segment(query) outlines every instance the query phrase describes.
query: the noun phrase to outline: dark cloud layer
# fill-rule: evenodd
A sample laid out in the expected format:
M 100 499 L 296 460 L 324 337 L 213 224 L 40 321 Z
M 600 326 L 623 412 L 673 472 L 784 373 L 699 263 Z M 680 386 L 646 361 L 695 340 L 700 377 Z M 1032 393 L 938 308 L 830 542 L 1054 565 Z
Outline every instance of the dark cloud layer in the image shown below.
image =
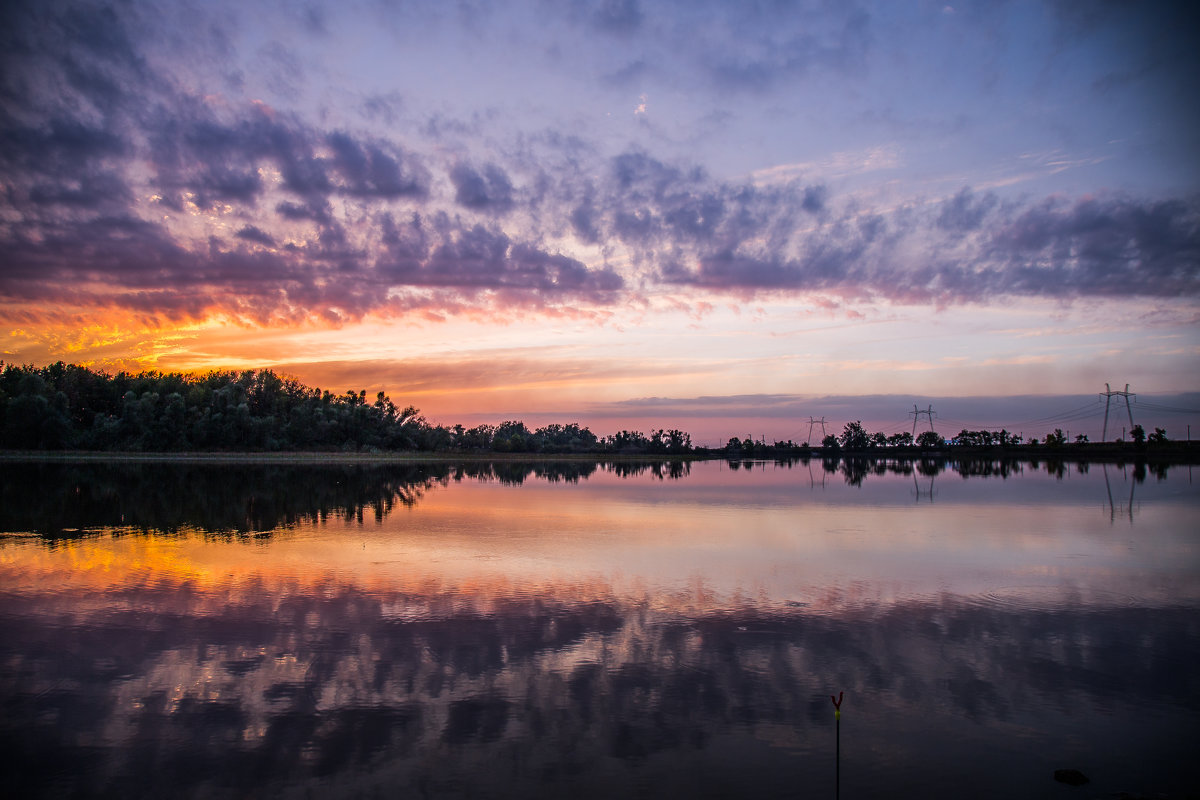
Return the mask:
M 426 254 L 422 247 L 419 251 L 422 258 L 403 258 L 414 254 L 414 241 L 410 237 L 407 248 L 397 239 L 399 258 L 388 264 L 390 277 L 406 285 L 456 287 L 470 290 L 503 289 L 533 290 L 543 295 L 586 293 L 594 295 L 617 291 L 624 285 L 621 277 L 611 270 L 591 270 L 577 260 L 561 255 L 549 253 L 527 243 L 515 242 L 502 232 L 478 225 L 471 229 L 459 231 Z
M 1190 296 L 1200 291 L 1200 200 L 1193 198 L 1151 202 L 1114 194 L 1072 202 L 1055 197 L 1027 206 L 1002 207 L 993 195 L 976 196 L 964 189 L 931 213 L 880 215 L 854 213 L 823 221 L 813 232 L 781 242 L 783 247 L 765 248 L 751 243 L 767 225 L 728 226 L 728 236 L 716 238 L 720 246 L 697 247 L 691 264 L 676 262 L 663 264 L 660 275 L 665 282 L 712 289 L 829 292 L 858 297 L 875 297 L 913 303 L 981 302 L 1004 295 L 1057 297 Z M 928 260 L 913 264 L 895 255 L 904 243 L 914 243 Z M 630 228 L 619 216 L 612 227 L 620 236 Z M 807 207 L 797 192 L 793 208 Z
M 292 113 L 257 104 L 212 103 L 151 69 L 139 51 L 131 23 L 111 8 L 69 3 L 38 9 L 9 9 L 5 43 L 0 165 L 4 173 L 3 207 L 23 223 L 0 226 L 0 290 L 11 299 L 64 300 L 187 316 L 221 309 L 263 320 L 295 316 L 354 317 L 388 304 L 389 289 L 451 289 L 467 299 L 485 290 L 502 290 L 505 305 L 610 302 L 624 281 L 610 269 L 593 269 L 521 235 L 444 217 L 419 248 L 400 253 L 392 212 L 429 206 L 436 167 L 401 144 L 340 129 L 322 130 Z M 503 167 L 490 162 L 478 169 L 463 165 L 448 172 L 460 206 L 492 216 L 514 207 L 516 189 Z M 379 229 L 349 213 L 349 201 L 386 223 Z M 187 219 L 207 218 L 208 234 L 201 237 Z M 237 224 L 212 226 L 223 215 Z M 142 186 L 134 175 L 148 171 Z
M 454 167 L 449 174 L 456 191 L 455 200 L 461 205 L 471 209 L 498 212 L 508 211 L 514 204 L 513 186 L 507 174 L 496 164 L 487 164 L 480 171 L 464 163 Z
M 81 2 L 5 7 L 0 34 L 0 293 L 12 300 L 73 302 L 187 316 L 221 310 L 257 318 L 355 318 L 376 309 L 438 302 L 535 307 L 613 304 L 637 292 L 833 294 L 852 299 L 944 304 L 986 301 L 996 296 L 1194 297 L 1200 289 L 1200 198 L 1145 198 L 1118 194 L 1010 201 L 965 187 L 947 200 L 876 211 L 816 180 L 764 184 L 718 180 L 697 164 L 669 161 L 634 147 L 606 158 L 577 137 L 550 130 L 520 152 L 444 155 L 416 134 L 382 136 L 313 121 L 296 111 L 206 94 L 150 56 L 147 20 L 129 8 Z M 711 63 L 725 82 L 747 84 L 851 58 L 869 39 L 869 18 L 850 11 L 802 43 L 771 39 Z M 648 12 L 634 1 L 578 5 L 577 20 L 615 37 L 641 36 Z M 620 253 L 630 268 L 588 262 L 552 243 L 560 235 Z M 367 95 L 365 113 L 395 120 L 403 98 Z M 437 130 L 472 130 L 480 124 L 446 119 Z M 324 21 L 305 27 L 311 35 L 329 35 Z M 796 63 L 776 63 L 794 50 Z

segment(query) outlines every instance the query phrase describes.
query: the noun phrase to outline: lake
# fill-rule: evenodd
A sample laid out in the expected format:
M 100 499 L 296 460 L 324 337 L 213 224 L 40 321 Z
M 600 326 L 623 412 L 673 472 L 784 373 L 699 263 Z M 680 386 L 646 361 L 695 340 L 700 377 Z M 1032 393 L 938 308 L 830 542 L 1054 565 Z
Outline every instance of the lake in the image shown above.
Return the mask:
M 1089 797 L 1124 792 L 1193 797 L 1200 786 L 1200 490 L 1189 467 L 1012 462 L 811 462 L 344 464 L 0 462 L 0 751 L 10 797 L 835 797 Z M 1092 781 L 1082 790 L 1054 780 L 1057 768 L 1079 769 Z M 844 692 L 839 723 L 830 699 Z

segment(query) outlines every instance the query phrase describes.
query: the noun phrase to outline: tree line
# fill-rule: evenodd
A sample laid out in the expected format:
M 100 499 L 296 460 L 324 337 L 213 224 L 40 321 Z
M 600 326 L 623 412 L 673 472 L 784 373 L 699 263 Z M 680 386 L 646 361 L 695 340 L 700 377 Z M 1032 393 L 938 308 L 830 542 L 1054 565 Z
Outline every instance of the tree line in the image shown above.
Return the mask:
M 946 442 L 942 435 L 931 430 L 922 432 L 915 437 L 910 432 L 905 432 L 888 435 L 882 432 L 868 432 L 860 420 L 846 424 L 841 435 L 827 434 L 819 445 L 824 452 L 852 451 L 858 452 L 888 448 L 912 448 L 931 449 L 945 446 Z M 723 448 L 727 455 L 739 456 L 770 456 L 810 450 L 810 443 L 797 444 L 791 441 L 755 442 L 750 438 L 740 439 L 732 436 Z M 1020 443 L 1020 437 L 1009 435 L 1006 430 L 993 434 L 986 432 L 970 432 L 975 439 L 955 443 L 979 445 L 983 443 L 1004 445 Z M 969 433 L 964 430 L 963 437 Z
M 323 451 L 370 452 L 427 451 L 555 454 L 635 454 L 675 456 L 697 453 L 689 434 L 681 430 L 622 431 L 603 437 L 576 423 L 552 424 L 531 430 L 519 419 L 472 427 L 435 425 L 427 421 L 414 406 L 397 406 L 382 390 L 370 401 L 364 389 L 336 394 L 266 370 L 214 371 L 199 375 L 153 372 L 111 374 L 60 362 L 41 367 L 0 363 L 0 449 L 30 450 L 163 451 L 247 451 L 254 452 Z M 1002 431 L 964 430 L 949 439 L 930 429 L 919 434 L 868 432 L 859 420 L 846 424 L 841 435 L 826 435 L 820 445 L 821 452 L 858 452 L 892 449 L 1009 448 L 1024 444 L 1056 449 L 1070 444 L 1060 428 L 1040 439 Z M 816 449 L 790 440 L 770 442 L 733 437 L 717 452 L 736 459 L 789 457 Z M 1166 433 L 1161 427 L 1148 434 L 1137 424 L 1129 434 L 1134 445 L 1166 443 Z M 1087 435 L 1074 436 L 1075 445 L 1089 444 Z
M 268 370 L 213 371 L 200 375 L 148 371 L 135 374 L 120 372 L 115 375 L 61 362 L 42 367 L 0 364 L 0 448 L 35 450 L 164 451 L 278 451 L 329 450 L 359 452 L 416 451 L 475 451 L 553 454 L 584 453 L 682 455 L 693 451 L 690 435 L 680 430 L 624 431 L 602 438 L 578 423 L 552 424 L 531 430 L 521 420 L 474 427 L 431 425 L 414 406 L 398 406 L 381 390 L 371 401 L 364 390 L 335 394 Z
M 963 448 L 1011 448 L 1024 444 L 1054 449 L 1066 446 L 1068 441 L 1061 428 L 1056 428 L 1042 439 L 1031 437 L 1027 440 L 1021 435 L 1002 429 L 998 431 L 964 429 L 948 439 L 934 430 L 927 430 L 915 435 L 907 431 L 889 435 L 882 432 L 868 432 L 860 420 L 845 424 L 842 435 L 826 434 L 821 443 L 821 450 L 827 453 L 844 451 L 857 453 L 895 448 L 928 450 L 948 447 Z M 810 445 L 778 441 L 771 444 L 733 437 L 726 443 L 725 452 L 731 455 L 756 455 L 769 456 L 794 450 L 808 450 Z M 1135 425 L 1130 432 L 1130 439 L 1134 445 L 1167 443 L 1168 439 L 1164 429 L 1156 427 L 1148 436 L 1141 425 Z M 1076 445 L 1089 444 L 1089 437 L 1085 434 L 1079 434 L 1073 438 Z

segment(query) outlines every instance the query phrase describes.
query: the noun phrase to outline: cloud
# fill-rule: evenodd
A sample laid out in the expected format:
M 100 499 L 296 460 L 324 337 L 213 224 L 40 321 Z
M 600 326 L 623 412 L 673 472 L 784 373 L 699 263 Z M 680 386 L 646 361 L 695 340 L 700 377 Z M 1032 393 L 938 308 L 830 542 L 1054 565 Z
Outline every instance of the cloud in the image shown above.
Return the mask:
M 1110 193 L 1073 201 L 1058 197 L 1002 204 L 993 193 L 974 193 L 969 187 L 939 203 L 874 212 L 851 199 L 839 203 L 824 186 L 802 187 L 794 183 L 768 189 L 684 179 L 681 173 L 635 159 L 616 171 L 613 190 L 627 200 L 609 215 L 587 214 L 592 236 L 601 241 L 610 235 L 635 246 L 670 246 L 671 258 L 657 257 L 654 274 L 665 284 L 710 291 L 831 293 L 851 298 L 944 304 L 988 301 L 1002 296 L 1089 297 L 1194 297 L 1200 290 L 1200 198 L 1151 200 Z M 816 224 L 799 224 L 803 213 L 819 213 Z
M 436 292 L 444 303 L 475 302 L 505 306 L 611 303 L 625 283 L 619 274 L 546 249 L 521 232 L 470 226 L 435 210 L 438 226 L 394 224 L 393 209 L 398 202 L 416 208 L 431 201 L 432 171 L 423 158 L 400 143 L 340 128 L 325 130 L 288 111 L 189 92 L 162 75 L 156 77 L 129 32 L 131 22 L 110 10 L 82 6 L 32 12 L 7 35 L 8 101 L 0 112 L 0 153 L 9 189 L 0 201 L 27 224 L 0 228 L 0 289 L 8 299 L 58 299 L 81 306 L 118 307 L 176 317 L 222 313 L 257 321 L 315 318 L 343 320 L 405 304 L 418 307 Z M 498 215 L 516 206 L 517 193 L 504 167 L 490 161 L 476 169 L 465 162 L 449 170 L 459 206 Z M 390 112 L 396 101 L 376 97 L 375 109 Z M 354 217 L 342 198 L 362 204 Z M 363 215 L 383 222 L 379 229 L 369 225 Z M 220 221 L 229 214 L 239 223 L 232 227 Z
M 805 188 L 801 206 L 804 210 L 815 214 L 824 210 L 829 194 L 828 188 L 822 185 L 820 186 L 810 186 Z
M 282 201 L 275 206 L 276 213 L 289 220 L 310 220 L 325 224 L 331 222 L 330 209 L 327 203 L 323 201 L 319 203 L 298 203 L 290 201 Z
M 404 196 L 422 197 L 428 192 L 429 172 L 420 161 L 393 144 L 379 141 L 360 142 L 344 132 L 335 132 L 325 138 L 334 151 L 333 166 L 342 179 L 338 186 L 339 191 L 353 196 L 392 198 Z
M 365 97 L 361 105 L 361 112 L 368 120 L 378 120 L 390 126 L 394 125 L 404 107 L 404 98 L 397 92 L 390 92 L 386 93 L 373 93 Z
M 639 58 L 629 62 L 605 75 L 602 80 L 609 85 L 620 87 L 628 87 L 636 85 L 652 76 L 654 72 L 654 67 L 643 58 Z
M 1051 296 L 1191 296 L 1200 291 L 1200 203 L 1197 199 L 1144 202 L 1121 196 L 1082 199 L 1073 203 L 1053 197 L 1021 211 L 989 233 L 986 244 L 987 267 L 979 273 L 988 289 L 1016 294 L 1043 294 Z
M 942 208 L 935 222 L 936 227 L 953 232 L 965 232 L 979 229 L 986 214 L 995 207 L 998 201 L 994 194 L 989 193 L 977 198 L 972 191 L 964 187 L 959 193 L 949 200 L 942 203 Z
M 130 151 L 121 137 L 87 121 L 58 115 L 32 123 L 0 110 L 0 171 L 3 175 L 6 203 L 23 210 L 25 219 L 40 217 L 48 208 L 61 207 L 76 210 L 113 211 L 127 205 L 133 198 L 133 193 L 119 167 Z
M 555 6 L 540 12 L 552 22 L 556 11 L 583 36 L 586 43 L 575 45 L 586 59 L 594 41 L 602 44 L 604 53 L 597 55 L 596 72 L 608 84 L 626 87 L 651 79 L 666 86 L 719 95 L 764 94 L 811 75 L 836 73 L 861 74 L 876 39 L 870 15 L 856 3 L 640 3 L 635 0 L 583 0 Z
M 344 131 L 322 132 L 291 116 L 257 104 L 240 109 L 215 109 L 199 98 L 176 97 L 172 112 L 163 111 L 144 125 L 151 142 L 150 156 L 155 167 L 157 187 L 162 194 L 173 198 L 171 206 L 180 207 L 179 195 L 189 193 L 198 207 L 209 208 L 215 200 L 253 203 L 269 189 L 262 178 L 265 167 L 279 171 L 282 191 L 307 202 L 310 209 L 320 206 L 320 199 L 338 194 L 359 198 L 391 199 L 426 196 L 431 173 L 417 157 L 394 143 L 354 136 Z M 300 206 L 291 200 L 292 213 Z
M 760 186 L 775 185 L 784 185 L 807 174 L 820 176 L 824 180 L 859 175 L 871 172 L 898 168 L 903 164 L 901 148 L 894 144 L 872 146 L 858 150 L 834 152 L 817 161 L 781 164 L 754 171 L 751 176 L 755 184 Z
M 457 203 L 469 209 L 494 213 L 502 213 L 511 209 L 514 204 L 513 186 L 506 172 L 497 165 L 489 163 L 479 170 L 467 164 L 456 165 L 451 171 L 450 177 L 456 191 L 455 198 Z
M 815 15 L 806 15 L 801 6 L 783 12 L 798 14 L 798 19 L 775 19 L 768 25 L 753 12 L 722 21 L 736 33 L 742 28 L 751 28 L 759 34 L 753 39 L 739 41 L 737 47 L 726 46 L 713 50 L 703 62 L 703 67 L 717 87 L 736 90 L 764 91 L 784 81 L 802 76 L 814 69 L 844 72 L 860 70 L 865 63 L 873 38 L 870 15 L 848 2 L 819 21 Z
M 570 213 L 570 223 L 575 233 L 584 241 L 590 243 L 598 243 L 601 235 L 597 223 L 597 212 L 593 204 L 588 200 L 573 209 Z
M 534 389 L 577 386 L 580 381 L 610 378 L 626 378 L 631 374 L 654 375 L 655 368 L 647 364 L 572 358 L 555 351 L 554 345 L 528 350 L 496 350 L 466 358 L 448 358 L 444 355 L 408 358 L 401 362 L 383 359 L 372 360 L 354 359 L 287 363 L 281 366 L 281 370 L 303 376 L 305 380 L 322 385 L 348 385 L 370 374 L 373 382 L 367 388 L 381 387 L 390 392 L 407 395 L 423 392 L 445 393 L 488 392 L 495 390 Z
M 431 251 L 428 259 L 421 263 L 410 260 L 405 268 L 397 262 L 389 272 L 390 277 L 407 285 L 451 287 L 469 290 L 526 290 L 544 298 L 565 295 L 590 298 L 594 302 L 601 302 L 624 286 L 623 278 L 610 269 L 592 270 L 577 260 L 558 254 L 549 253 L 529 243 L 513 241 L 503 232 L 478 225 L 470 229 L 456 232 Z
M 628 34 L 636 31 L 642 23 L 644 18 L 638 0 L 600 0 L 592 14 L 592 18 L 597 28 L 608 33 L 621 34 Z
M 253 225 L 246 225 L 237 232 L 235 236 L 242 239 L 271 247 L 275 247 L 275 240 L 269 234 Z

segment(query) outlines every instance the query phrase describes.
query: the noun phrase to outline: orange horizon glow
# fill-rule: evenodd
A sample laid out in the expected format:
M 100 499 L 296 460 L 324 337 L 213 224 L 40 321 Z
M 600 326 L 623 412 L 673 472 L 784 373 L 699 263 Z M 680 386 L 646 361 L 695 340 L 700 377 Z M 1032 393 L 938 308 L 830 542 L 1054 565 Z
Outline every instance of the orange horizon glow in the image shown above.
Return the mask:
M 749 318 L 732 305 L 708 307 L 699 323 L 690 310 L 630 311 L 603 323 L 534 314 L 509 322 L 479 318 L 369 315 L 358 321 L 332 325 L 309 322 L 266 328 L 220 316 L 186 321 L 65 307 L 58 318 L 47 312 L 7 313 L 8 328 L 0 331 L 0 357 L 9 364 L 48 364 L 60 360 L 109 373 L 153 371 L 201 375 L 214 371 L 270 370 L 337 395 L 349 390 L 383 391 L 399 406 L 415 405 L 432 424 L 472 426 L 517 419 L 532 427 L 576 421 L 602 436 L 621 430 L 683 429 L 699 444 L 718 447 L 730 437 L 802 441 L 807 438 L 806 414 L 822 415 L 820 408 L 799 406 L 792 420 L 781 420 L 775 412 L 732 402 L 729 397 L 769 395 L 802 397 L 892 395 L 970 397 L 1087 393 L 1100 390 L 1116 370 L 1140 392 L 1190 392 L 1200 368 L 1200 346 L 1169 328 L 1146 327 L 1134 342 L 1119 330 L 1140 312 L 1126 303 L 1103 309 L 1113 327 L 1096 321 L 1097 305 L 1057 310 L 1058 318 L 1045 316 L 1054 303 L 1031 303 L 1023 310 L 985 308 L 946 310 L 931 319 L 911 308 L 875 308 L 866 320 L 849 321 L 838 312 L 812 312 L 787 304 L 765 305 Z M 895 426 L 912 407 L 900 401 L 882 417 L 851 409 L 849 419 L 831 419 L 837 434 L 844 422 L 859 418 L 871 427 Z M 692 411 L 654 410 L 652 398 L 674 398 L 696 406 Z M 1197 372 L 1167 368 L 1181 359 L 1197 363 Z M 695 398 L 715 398 L 708 411 Z M 965 337 L 958 332 L 966 324 L 978 330 Z M 981 419 L 980 426 L 1009 419 Z

